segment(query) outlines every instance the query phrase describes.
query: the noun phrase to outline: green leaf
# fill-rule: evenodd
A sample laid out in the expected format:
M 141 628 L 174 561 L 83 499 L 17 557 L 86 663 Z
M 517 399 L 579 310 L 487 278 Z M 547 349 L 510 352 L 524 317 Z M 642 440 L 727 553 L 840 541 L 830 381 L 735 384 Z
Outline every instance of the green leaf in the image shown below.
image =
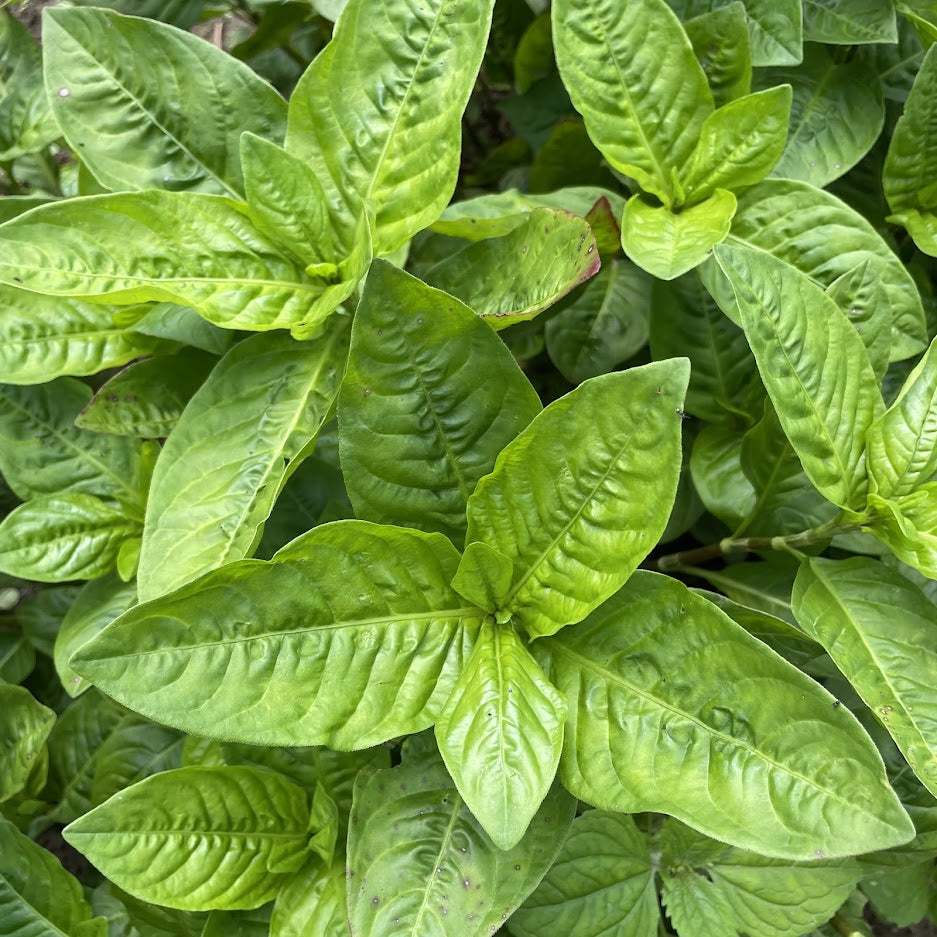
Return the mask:
M 68 143 L 101 184 L 112 190 L 164 189 L 196 191 L 240 197 L 243 192 L 238 145 L 243 130 L 280 140 L 285 129 L 286 105 L 275 90 L 245 64 L 194 35 L 150 19 L 122 16 L 109 10 L 58 8 L 44 16 L 45 82 L 53 112 Z
M 937 344 L 932 343 L 927 352 L 906 379 L 897 398 L 884 414 L 878 417 L 869 427 L 867 438 L 869 472 L 875 491 L 885 498 L 900 497 L 909 494 L 921 485 L 930 481 L 937 472 Z
M 899 844 L 913 836 L 913 826 L 886 782 L 881 757 L 852 715 L 823 689 L 740 628 L 719 610 L 673 579 L 642 571 L 580 626 L 534 644 L 534 654 L 550 680 L 567 698 L 570 709 L 559 772 L 565 787 L 581 799 L 604 809 L 628 812 L 653 811 L 667 813 L 720 840 L 770 856 L 802 860 L 849 855 Z
M 87 583 L 81 590 L 63 620 L 54 647 L 54 663 L 63 687 L 70 696 L 77 697 L 87 690 L 91 685 L 72 669 L 69 662 L 73 653 L 121 614 L 136 603 L 137 597 L 136 583 L 123 583 L 115 574 Z
M 770 70 L 765 77 L 769 83 L 788 82 L 793 88 L 790 128 L 785 148 L 772 173 L 775 177 L 802 180 L 821 188 L 846 173 L 870 150 L 881 132 L 885 115 L 879 76 L 857 57 L 843 63 L 836 61 L 823 46 L 811 44 L 806 47 L 803 64 L 796 68 Z
M 788 557 L 773 556 L 762 561 L 738 563 L 729 566 L 723 570 L 697 570 L 698 574 L 739 604 L 768 613 L 792 625 L 797 625 L 791 606 L 791 590 L 797 567 Z
M 51 822 L 68 823 L 90 809 L 96 756 L 111 734 L 117 730 L 127 715 L 123 707 L 93 690 L 69 705 L 59 717 L 48 738 L 49 762 L 48 783 L 43 792 L 43 799 L 55 805 L 46 817 Z
M 824 646 L 833 661 L 892 736 L 918 778 L 933 793 L 937 792 L 937 733 L 934 728 L 935 711 L 931 690 L 933 673 L 937 667 L 937 609 L 921 590 L 899 573 L 870 558 L 858 557 L 843 561 L 816 558 L 803 562 L 794 585 L 793 607 L 801 627 Z
M 55 712 L 37 702 L 29 691 L 19 686 L 0 684 L 0 707 L 5 715 L 0 725 L 0 802 L 8 800 L 24 788 L 55 721 Z
M 556 860 L 539 886 L 511 918 L 511 932 L 519 937 L 657 937 L 659 921 L 657 897 L 648 844 L 631 817 L 591 809 L 576 818 Z
M 327 868 L 318 857 L 311 857 L 304 867 L 285 883 L 277 895 L 270 922 L 270 937 L 348 937 L 349 933 L 346 912 L 346 875 L 343 863 L 337 863 Z
M 744 334 L 733 321 L 723 314 L 704 287 L 696 271 L 670 281 L 654 280 L 651 298 L 650 347 L 654 359 L 683 356 L 690 358 L 691 372 L 685 410 L 700 418 L 717 424 L 735 417 L 749 423 L 753 418 L 747 401 L 760 386 L 756 366 Z
M 128 715 L 105 740 L 96 753 L 90 799 L 92 805 L 96 806 L 148 776 L 180 767 L 185 736 L 174 730 L 153 724 L 138 716 Z
M 535 207 L 507 234 L 473 243 L 431 268 L 424 278 L 429 284 L 458 298 L 497 330 L 531 319 L 599 271 L 601 263 L 592 229 L 585 220 L 568 212 Z M 487 272 L 479 278 L 478 270 Z
M 376 22 L 365 0 L 350 0 L 338 21 L 331 41 L 304 73 L 290 99 L 287 149 L 311 166 L 325 191 L 334 216 L 342 220 L 359 216 L 365 203 L 373 204 L 377 221 L 376 254 L 388 253 L 434 221 L 449 201 L 457 181 L 461 139 L 460 121 L 475 81 L 491 23 L 493 0 L 432 0 L 419 6 L 396 0 L 384 4 Z
M 192 309 L 170 303 L 156 303 L 143 307 L 148 311 L 128 325 L 131 330 L 146 335 L 167 339 L 204 350 L 215 355 L 222 355 L 230 346 L 233 333 L 213 325 L 202 318 Z
M 717 107 L 748 94 L 751 89 L 752 65 L 752 54 L 745 6 L 738 0 L 734 0 L 726 5 L 685 21 L 684 27 L 705 74 Z
M 798 863 L 769 858 L 709 840 L 669 819 L 663 830 L 662 899 L 674 924 L 684 933 L 693 933 L 701 918 L 714 917 L 721 922 L 720 933 L 728 935 L 743 933 L 749 937 L 800 937 L 807 929 L 826 922 L 852 893 L 862 871 L 855 861 L 814 861 Z M 692 908 L 697 912 L 691 918 L 687 914 Z
M 322 744 L 341 749 L 364 748 L 431 725 L 461 672 L 484 612 L 468 604 L 448 586 L 458 565 L 458 553 L 444 537 L 348 520 L 316 528 L 279 552 L 277 562 L 241 561 L 210 573 L 164 597 L 129 610 L 70 659 L 75 670 L 141 714 L 184 731 L 259 744 L 307 745 Z
M 651 293 L 653 280 L 643 270 L 622 258 L 605 259 L 599 272 L 565 299 L 546 323 L 545 332 L 547 349 L 552 360 L 570 383 L 577 383 L 612 370 L 638 352 L 647 343 Z
M 467 545 L 460 561 L 458 569 L 452 581 L 452 586 L 458 593 L 487 611 L 494 613 L 502 606 L 510 591 L 513 577 L 513 563 L 505 556 L 487 544 L 475 541 Z
M 551 11 L 557 64 L 575 108 L 583 115 L 589 135 L 611 166 L 636 180 L 642 189 L 659 197 L 669 207 L 675 199 L 671 170 L 683 168 L 695 146 L 704 121 L 712 111 L 712 97 L 705 76 L 679 20 L 662 0 L 635 0 L 625 7 L 613 0 L 556 0 Z
M 11 161 L 22 155 L 39 151 L 59 137 L 60 131 L 51 113 L 42 82 L 42 67 L 40 50 L 26 26 L 8 11 L 2 10 L 0 14 L 0 161 Z
M 67 493 L 84 493 L 141 507 L 145 496 L 145 473 L 139 444 L 131 440 L 98 435 L 75 428 L 74 422 L 91 397 L 91 389 L 79 381 L 68 378 L 60 378 L 49 383 L 26 387 L 0 385 L 0 472 L 12 490 L 23 500 Z
M 861 884 L 862 891 L 869 897 L 877 916 L 899 927 L 907 927 L 917 924 L 927 916 L 934 886 L 933 873 L 933 859 L 889 872 L 877 871 L 873 877 L 865 879 Z
M 91 579 L 102 575 L 114 568 L 119 550 L 124 541 L 139 533 L 140 523 L 91 495 L 71 492 L 37 498 L 17 507 L 0 522 L 0 571 L 22 578 L 43 582 L 62 582 L 79 579 Z
M 0 632 L 0 679 L 12 684 L 18 684 L 27 678 L 36 666 L 36 651 L 26 635 L 18 632 Z
M 241 136 L 241 152 L 249 215 L 257 228 L 274 242 L 286 247 L 296 259 L 305 265 L 315 264 L 324 273 L 330 266 L 337 270 L 335 264 L 337 259 L 328 208 L 321 183 L 307 164 L 275 144 L 248 132 Z
M 675 359 L 589 380 L 545 409 L 518 438 L 501 452 L 493 473 L 483 479 L 469 501 L 467 543 L 480 540 L 514 561 L 513 585 L 503 608 L 533 636 L 549 634 L 584 617 L 623 584 L 660 537 L 672 507 L 679 475 L 681 438 L 679 409 L 688 379 L 688 362 Z
M 932 191 L 937 164 L 937 133 L 933 128 L 937 87 L 937 54 L 932 47 L 924 57 L 905 104 L 904 111 L 896 125 L 890 141 L 883 172 L 883 187 L 888 204 L 897 221 L 907 227 L 920 247 L 928 253 L 934 253 L 934 210 L 937 206 Z
M 764 179 L 775 165 L 783 152 L 791 110 L 792 92 L 790 85 L 779 86 L 744 96 L 725 104 L 706 118 L 700 131 L 700 138 L 680 178 L 688 199 L 694 202 L 707 198 L 719 189 L 733 189 L 752 185 Z
M 804 41 L 849 45 L 869 43 L 893 43 L 897 41 L 895 14 L 893 6 L 876 0 L 804 0 L 803 13 Z
M 149 498 L 139 573 L 140 598 L 145 601 L 170 591 L 212 569 L 250 555 L 279 494 L 293 469 L 310 450 L 317 434 L 333 407 L 344 369 L 349 323 L 346 317 L 335 317 L 325 334 L 313 342 L 299 343 L 283 334 L 259 335 L 239 343 L 222 359 L 190 401 L 167 440 L 156 465 Z
M 7 820 L 0 818 L 0 918 L 3 922 L 4 933 L 10 937 L 28 937 L 50 935 L 66 937 L 107 937 L 108 927 L 104 918 L 93 918 L 91 908 L 85 899 L 81 884 L 67 872 L 52 854 L 23 835 Z
M 466 805 L 498 848 L 507 851 L 520 842 L 554 780 L 560 755 L 567 705 L 543 675 L 512 625 L 484 624 L 474 649 L 436 723 L 435 734 L 443 759 Z
M 737 428 L 721 424 L 703 427 L 695 439 L 690 457 L 690 470 L 694 486 L 707 510 L 730 528 L 734 530 L 754 507 L 756 496 L 754 488 L 741 467 L 741 448 L 742 434 Z
M 140 899 L 186 910 L 257 908 L 274 897 L 288 876 L 302 865 L 307 849 L 309 810 L 305 793 L 291 781 L 272 772 L 248 767 L 188 767 L 160 773 L 135 784 L 70 824 L 62 835 L 114 883 Z
M 904 227 L 910 235 L 918 249 L 931 256 L 937 256 L 937 213 L 929 209 L 925 210 L 909 209 L 889 216 L 889 220 Z
M 185 348 L 173 355 L 157 357 L 134 363 L 113 376 L 98 389 L 91 401 L 74 422 L 80 428 L 100 432 L 151 439 L 163 438 L 169 435 L 189 400 L 206 378 L 216 362 L 215 357 L 193 348 Z
M 890 360 L 897 361 L 918 353 L 926 347 L 927 337 L 922 306 L 914 281 L 904 266 L 869 222 L 834 196 L 806 183 L 786 180 L 767 180 L 739 194 L 738 206 L 729 238 L 729 243 L 740 243 L 772 254 L 827 289 L 857 267 L 868 261 L 873 276 L 884 288 L 887 299 L 876 314 L 890 318 L 892 333 Z M 858 320 L 867 316 L 857 298 L 841 292 L 835 300 L 846 313 L 859 307 Z M 730 297 L 726 314 L 736 318 Z M 721 305 L 725 297 L 716 295 Z
M 498 453 L 542 410 L 538 396 L 504 344 L 472 310 L 387 263 L 378 260 L 372 268 L 355 315 L 349 363 L 338 404 L 341 461 L 349 496 L 358 518 L 442 532 L 459 544 L 465 539 L 465 506 L 479 479 L 491 471 Z
M 112 308 L 77 300 L 56 299 L 0 285 L 0 303 L 4 309 L 0 322 L 0 370 L 5 384 L 39 384 L 63 375 L 80 375 L 91 374 L 126 363 L 132 359 L 158 350 L 162 344 L 159 340 L 115 325 Z
M 313 309 L 326 284 L 305 274 L 250 222 L 240 204 L 222 196 L 154 191 L 73 198 L 37 208 L 0 226 L 0 282 L 48 295 L 130 303 L 153 300 L 174 302 L 193 308 L 208 321 L 223 327 L 255 331 L 312 325 L 311 317 L 325 318 Z
M 674 213 L 665 206 L 653 205 L 638 194 L 633 196 L 626 205 L 622 221 L 622 246 L 631 259 L 650 274 L 662 280 L 671 280 L 689 271 L 704 261 L 715 244 L 721 242 L 729 232 L 736 205 L 735 196 L 727 190 L 718 189 L 703 201 Z
M 503 923 L 537 885 L 552 864 L 568 830 L 575 811 L 575 801 L 557 785 L 552 790 L 521 841 L 510 851 L 499 850 L 489 839 L 462 800 L 435 754 L 430 760 L 408 763 L 393 769 L 360 776 L 356 785 L 353 819 L 349 834 L 348 877 L 348 909 L 351 928 L 356 937 L 382 937 L 385 933 L 401 937 L 418 937 L 430 933 L 445 937 L 486 937 Z
M 814 486 L 831 502 L 845 508 L 863 506 L 867 488 L 864 437 L 868 427 L 884 408 L 863 344 L 848 320 L 817 286 L 774 257 L 745 248 L 723 245 L 716 249 L 717 263 L 734 288 L 742 324 L 781 424 Z
M 54 644 L 62 622 L 80 590 L 80 586 L 62 586 L 51 588 L 44 588 L 32 595 L 22 599 L 16 606 L 13 619 L 33 646 L 44 655 L 52 657 Z

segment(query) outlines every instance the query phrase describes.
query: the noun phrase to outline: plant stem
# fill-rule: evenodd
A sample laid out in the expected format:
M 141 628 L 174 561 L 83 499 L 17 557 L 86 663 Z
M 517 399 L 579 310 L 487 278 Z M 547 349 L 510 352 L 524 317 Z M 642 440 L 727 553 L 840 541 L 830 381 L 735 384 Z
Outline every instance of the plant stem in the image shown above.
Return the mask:
M 9 181 L 8 189 L 10 195 L 21 195 L 25 194 L 25 190 L 20 185 L 17 181 L 13 173 L 13 161 L 0 163 L 0 167 L 7 177 Z
M 838 913 L 832 917 L 829 923 L 843 937 L 856 937 L 860 933 L 852 927 L 847 920 Z
M 702 563 L 737 552 L 755 552 L 771 550 L 791 552 L 796 556 L 802 556 L 798 548 L 831 539 L 836 534 L 857 529 L 857 524 L 838 519 L 819 526 L 787 536 L 737 538 L 729 537 L 705 546 L 661 557 L 656 562 L 656 569 L 661 572 L 669 572 Z
M 47 191 L 54 196 L 61 197 L 63 194 L 54 161 L 47 150 L 43 150 L 34 154 L 35 159 L 43 179 Z

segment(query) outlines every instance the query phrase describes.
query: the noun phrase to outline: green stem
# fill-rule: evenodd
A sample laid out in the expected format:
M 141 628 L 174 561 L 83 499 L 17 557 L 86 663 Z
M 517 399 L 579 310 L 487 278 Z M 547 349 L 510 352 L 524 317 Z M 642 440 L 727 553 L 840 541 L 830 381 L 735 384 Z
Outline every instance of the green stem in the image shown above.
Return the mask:
M 14 195 L 24 195 L 25 191 L 16 180 L 13 171 L 13 161 L 0 162 L 0 167 L 8 179 L 8 186 L 9 194 Z
M 843 937 L 856 937 L 860 933 L 851 926 L 847 920 L 838 913 L 833 916 L 829 923 Z
M 693 566 L 737 552 L 783 551 L 791 553 L 799 558 L 803 556 L 799 548 L 828 540 L 837 534 L 857 529 L 858 525 L 838 519 L 819 526 L 787 536 L 738 538 L 728 537 L 709 545 L 660 557 L 656 562 L 656 569 L 661 572 L 669 572 Z

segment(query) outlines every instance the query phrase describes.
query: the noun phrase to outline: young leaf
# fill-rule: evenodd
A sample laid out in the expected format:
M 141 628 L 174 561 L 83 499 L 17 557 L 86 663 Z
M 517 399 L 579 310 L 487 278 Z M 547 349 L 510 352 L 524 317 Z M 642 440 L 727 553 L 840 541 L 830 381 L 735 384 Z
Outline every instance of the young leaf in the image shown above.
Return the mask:
M 505 345 L 471 309 L 381 260 L 372 267 L 356 312 L 349 362 L 338 405 L 341 460 L 349 496 L 359 518 L 441 532 L 460 545 L 465 538 L 465 506 L 479 479 L 491 471 L 498 453 L 541 411 L 540 400 Z
M 925 56 L 890 141 L 883 173 L 884 192 L 895 221 L 905 225 L 921 250 L 933 255 L 937 252 L 937 222 L 934 218 L 937 202 L 932 190 L 937 168 L 937 134 L 933 127 L 937 96 L 937 53 L 932 46 Z
M 739 98 L 721 107 L 706 118 L 700 131 L 700 138 L 680 178 L 689 201 L 696 202 L 708 197 L 718 189 L 735 189 L 755 184 L 765 178 L 778 161 L 784 149 L 791 109 L 792 93 L 790 85 L 780 86 Z
M 106 381 L 74 422 L 80 428 L 100 432 L 150 439 L 166 438 L 175 425 L 189 400 L 209 374 L 217 359 L 195 348 L 184 348 L 176 354 L 152 358 L 132 364 Z
M 60 378 L 52 382 L 26 387 L 0 385 L 0 472 L 12 490 L 22 499 L 81 493 L 141 506 L 145 498 L 145 474 L 139 443 L 127 439 L 104 436 L 80 430 L 73 424 L 91 397 L 91 389 L 79 381 L 68 378 Z
M 0 302 L 4 311 L 0 323 L 0 373 L 5 384 L 40 384 L 63 375 L 94 374 L 158 350 L 164 344 L 157 339 L 114 324 L 114 308 L 76 300 L 56 299 L 0 285 Z
M 45 82 L 53 112 L 69 144 L 100 183 L 111 190 L 164 189 L 208 192 L 240 198 L 243 193 L 238 144 L 244 130 L 281 140 L 285 127 L 286 105 L 275 90 L 244 63 L 194 35 L 153 20 L 123 16 L 109 9 L 51 8 L 43 19 Z
M 305 265 L 315 264 L 325 275 L 330 266 L 335 268 L 337 258 L 328 206 L 321 184 L 307 164 L 275 144 L 249 132 L 241 136 L 241 155 L 249 215 L 257 228 L 274 242 L 283 245 L 299 261 Z
M 275 773 L 248 767 L 188 767 L 160 773 L 133 785 L 70 824 L 63 833 L 65 840 L 85 855 L 112 882 L 141 899 L 184 910 L 255 908 L 274 898 L 290 873 L 299 870 L 307 853 L 309 809 L 305 792 L 291 781 Z
M 0 282 L 49 295 L 130 303 L 152 300 L 176 302 L 193 308 L 208 321 L 226 328 L 260 331 L 311 323 L 315 305 L 326 284 L 307 275 L 249 221 L 240 204 L 222 196 L 152 191 L 68 199 L 38 208 L 0 226 Z
M 108 927 L 104 917 L 94 917 L 80 884 L 49 851 L 38 845 L 18 831 L 13 824 L 4 818 L 0 818 L 0 918 L 7 933 L 15 937 L 52 934 L 73 937 L 107 937 Z
M 325 334 L 315 341 L 301 344 L 283 334 L 259 335 L 239 343 L 222 359 L 188 405 L 167 440 L 155 467 L 147 511 L 139 573 L 140 598 L 145 601 L 170 591 L 212 569 L 249 555 L 288 476 L 309 450 L 333 406 L 343 374 L 349 332 L 347 317 L 334 317 Z
M 804 19 L 803 28 L 805 41 L 850 45 L 869 43 L 893 43 L 897 41 L 895 14 L 893 7 L 874 0 L 807 0 L 804 5 Z
M 348 520 L 316 528 L 282 550 L 273 563 L 248 560 L 229 564 L 161 598 L 133 608 L 81 648 L 70 661 L 75 670 L 141 714 L 187 732 L 266 745 L 326 745 L 340 749 L 364 748 L 431 725 L 461 672 L 484 613 L 453 592 L 449 585 L 459 563 L 455 548 L 442 536 Z
M 533 645 L 535 657 L 571 707 L 559 772 L 564 785 L 579 798 L 604 809 L 633 812 L 650 810 L 667 813 L 720 840 L 770 856 L 803 860 L 848 855 L 907 842 L 914 828 L 886 781 L 880 756 L 853 716 L 823 689 L 737 626 L 726 615 L 673 579 L 641 571 L 586 622 Z
M 510 591 L 513 577 L 513 564 L 508 558 L 487 544 L 476 541 L 467 545 L 460 561 L 458 569 L 452 581 L 452 586 L 457 592 L 487 611 L 494 613 L 502 606 Z
M 727 190 L 717 189 L 703 201 L 674 213 L 665 206 L 653 205 L 639 195 L 633 196 L 626 205 L 622 221 L 622 247 L 633 261 L 653 276 L 663 280 L 671 280 L 689 271 L 704 261 L 715 244 L 721 242 L 728 234 L 736 206 L 735 196 Z
M 136 583 L 123 583 L 115 574 L 88 582 L 81 590 L 63 619 L 55 642 L 53 656 L 55 667 L 64 688 L 71 697 L 78 697 L 91 686 L 70 667 L 69 660 L 74 652 L 125 611 L 136 603 L 137 597 Z
M 576 110 L 582 114 L 591 138 L 608 162 L 617 170 L 635 179 L 643 190 L 657 196 L 668 208 L 675 198 L 671 168 L 680 170 L 690 157 L 704 122 L 713 109 L 711 92 L 682 25 L 663 0 L 635 0 L 624 6 L 612 0 L 556 0 L 552 9 L 554 43 L 559 69 Z
M 557 785 L 547 797 L 523 839 L 509 851 L 497 849 L 468 810 L 436 755 L 389 770 L 359 776 L 349 836 L 348 875 L 348 907 L 350 927 L 358 937 L 381 937 L 392 932 L 396 937 L 419 937 L 429 932 L 444 937 L 486 937 L 501 925 L 536 886 L 552 864 L 571 824 L 576 802 Z
M 794 585 L 793 606 L 800 626 L 823 645 L 839 669 L 892 736 L 918 778 L 933 794 L 937 789 L 937 732 L 934 728 L 937 713 L 930 688 L 937 663 L 937 609 L 916 586 L 899 573 L 870 558 L 856 557 L 843 561 L 814 558 L 803 563 Z
M 620 937 L 657 937 L 660 917 L 648 843 L 631 817 L 591 809 L 576 818 L 556 860 L 539 886 L 511 918 L 511 932 L 518 937 L 600 937 L 605 934 Z
M 343 218 L 358 218 L 365 203 L 373 204 L 377 221 L 376 254 L 389 253 L 436 219 L 450 199 L 456 183 L 461 139 L 460 122 L 480 65 L 491 21 L 493 0 L 434 0 L 416 7 L 405 0 L 392 0 L 382 5 L 376 21 L 371 6 L 361 0 L 350 0 L 337 23 L 332 40 L 302 76 L 290 100 L 286 148 L 311 166 L 323 187 L 334 215 Z
M 862 870 L 855 861 L 815 861 L 797 863 L 769 858 L 709 840 L 669 819 L 663 830 L 662 887 L 661 896 L 673 923 L 681 933 L 692 933 L 702 919 L 713 917 L 720 922 L 720 933 L 733 936 L 742 933 L 750 937 L 798 937 L 808 929 L 827 921 L 853 892 Z
M 780 421 L 810 480 L 826 498 L 839 506 L 863 508 L 867 487 L 864 439 L 867 428 L 884 408 L 863 343 L 848 321 L 819 288 L 774 257 L 745 248 L 722 245 L 716 250 L 716 261 L 734 289 L 743 328 Z
M 818 187 L 823 187 L 846 173 L 870 150 L 881 132 L 885 116 L 880 79 L 859 57 L 846 62 L 836 61 L 823 46 L 811 44 L 806 47 L 803 64 L 796 68 L 771 70 L 766 76 L 768 82 L 789 82 L 793 87 L 790 129 L 784 150 L 772 173 L 775 177 L 802 180 Z
M 431 268 L 424 277 L 429 284 L 458 298 L 497 330 L 531 319 L 599 271 L 601 262 L 593 233 L 585 220 L 568 212 L 535 207 L 507 234 L 474 243 Z M 485 270 L 485 277 L 478 277 L 478 270 Z
M 490 622 L 483 626 L 471 655 L 434 727 L 439 749 L 460 794 L 479 823 L 499 849 L 511 850 L 522 838 L 553 782 L 561 750 L 567 704 L 545 678 L 513 626 Z
M 34 499 L 16 508 L 0 522 L 0 571 L 22 578 L 42 582 L 63 582 L 79 579 L 92 579 L 105 574 L 114 568 L 120 548 L 125 541 L 139 534 L 140 523 L 91 495 L 73 492 Z
M 558 305 L 545 326 L 546 347 L 552 360 L 570 383 L 578 383 L 612 370 L 638 352 L 647 343 L 651 292 L 653 280 L 642 269 L 622 258 L 612 258 L 604 261 L 598 273 Z M 621 239 L 616 236 L 616 250 Z
M 0 802 L 8 800 L 24 788 L 55 721 L 55 713 L 35 700 L 31 693 L 23 687 L 0 684 L 0 710 L 4 715 L 0 727 Z
M 679 413 L 688 378 L 688 362 L 674 359 L 592 379 L 546 408 L 499 457 L 492 474 L 482 479 L 468 503 L 468 542 L 482 541 L 514 561 L 512 588 L 503 608 L 533 636 L 549 634 L 586 616 L 597 605 L 621 587 L 664 531 L 679 477 L 681 434 Z
M 869 471 L 876 492 L 886 498 L 899 497 L 910 494 L 917 488 L 930 481 L 937 472 L 937 345 L 932 343 L 927 352 L 907 378 L 897 398 L 888 410 L 870 425 L 867 436 Z
M 752 54 L 745 6 L 738 0 L 733 0 L 725 5 L 685 21 L 684 27 L 706 76 L 717 108 L 749 93 L 751 89 L 752 65 Z
M 805 183 L 788 180 L 767 180 L 739 194 L 738 205 L 729 240 L 771 253 L 826 289 L 861 264 L 869 262 L 875 278 L 883 285 L 887 299 L 875 313 L 889 319 L 892 332 L 890 360 L 897 361 L 918 353 L 926 347 L 927 337 L 921 300 L 911 275 L 871 224 L 858 213 L 832 195 Z M 862 304 L 842 292 L 835 298 L 841 309 L 852 317 L 865 318 L 865 311 L 851 312 Z M 736 319 L 733 300 L 715 291 L 715 296 L 729 316 Z

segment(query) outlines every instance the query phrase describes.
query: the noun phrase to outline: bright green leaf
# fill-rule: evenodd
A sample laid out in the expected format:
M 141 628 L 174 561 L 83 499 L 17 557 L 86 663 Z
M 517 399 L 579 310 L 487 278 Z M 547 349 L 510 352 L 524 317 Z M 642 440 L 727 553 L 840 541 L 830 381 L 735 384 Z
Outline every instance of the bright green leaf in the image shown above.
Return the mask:
M 824 496 L 841 507 L 862 507 L 867 489 L 864 438 L 867 428 L 884 407 L 864 346 L 848 320 L 820 289 L 779 259 L 745 248 L 723 245 L 716 248 L 716 261 L 734 289 L 741 321 L 779 419 L 809 478 Z
M 778 858 L 807 860 L 855 854 L 904 842 L 913 836 L 913 826 L 886 782 L 881 757 L 852 715 L 823 689 L 737 626 L 723 613 L 677 581 L 641 571 L 585 623 L 534 644 L 534 653 L 548 677 L 567 698 L 570 708 L 559 778 L 577 797 L 604 809 L 632 812 L 652 810 L 667 813 L 720 840 Z
M 273 899 L 290 874 L 302 866 L 307 848 L 309 809 L 305 793 L 291 781 L 272 772 L 243 766 L 212 768 L 192 767 L 163 772 L 133 785 L 70 824 L 64 832 L 65 840 L 85 855 L 108 879 L 140 899 L 186 910 L 255 908 Z
M 435 734 L 444 761 L 469 809 L 499 849 L 510 850 L 521 840 L 553 782 L 560 755 L 567 704 L 545 678 L 512 625 L 484 624 L 472 653 L 436 723 Z
M 510 591 L 513 578 L 513 565 L 511 560 L 487 544 L 478 541 L 467 544 L 451 585 L 458 593 L 492 614 L 500 610 Z
M 22 790 L 36 764 L 43 746 L 55 721 L 55 713 L 35 700 L 30 691 L 18 686 L 0 684 L 0 709 L 3 713 L 3 720 L 0 724 L 0 802 L 5 801 Z
M 291 472 L 312 447 L 315 437 L 332 409 L 344 370 L 349 323 L 346 317 L 335 317 L 324 336 L 302 344 L 282 334 L 259 335 L 239 343 L 222 359 L 186 407 L 159 456 L 152 482 L 139 569 L 140 597 L 145 601 L 170 591 L 212 569 L 250 555 L 276 499 Z
M 889 43 L 897 41 L 895 14 L 893 6 L 880 0 L 804 0 L 803 27 L 805 41 L 849 45 L 869 43 Z
M 484 611 L 468 604 L 448 586 L 458 565 L 458 553 L 442 535 L 378 526 L 354 520 L 318 527 L 279 552 L 274 563 L 248 560 L 229 564 L 165 596 L 130 610 L 72 656 L 72 668 L 144 716 L 189 732 L 262 744 L 305 745 L 324 744 L 341 749 L 363 748 L 430 725 L 448 697 L 467 656 Z
M 933 794 L 937 789 L 937 735 L 932 691 L 933 675 L 937 670 L 937 608 L 918 588 L 899 573 L 870 558 L 856 557 L 843 561 L 814 558 L 804 562 L 795 582 L 792 604 L 799 623 L 807 633 L 823 644 L 833 661 L 892 736 L 918 778 Z
M 622 246 L 631 259 L 650 274 L 662 280 L 671 280 L 685 273 L 702 263 L 715 245 L 722 241 L 729 232 L 736 205 L 736 197 L 725 189 L 717 189 L 703 201 L 675 212 L 663 206 L 651 204 L 640 195 L 633 196 L 626 205 L 622 221 Z
M 679 413 L 688 377 L 688 362 L 674 359 L 591 379 L 544 410 L 519 437 L 501 453 L 493 473 L 482 480 L 468 503 L 468 542 L 483 541 L 514 561 L 513 586 L 504 607 L 532 636 L 550 634 L 582 618 L 621 586 L 662 534 L 672 506 L 679 474 L 681 437 Z
M 671 169 L 679 169 L 688 161 L 706 117 L 712 112 L 712 98 L 706 78 L 679 20 L 662 0 L 633 0 L 625 6 L 615 0 L 555 0 L 551 13 L 557 64 L 575 108 L 582 114 L 592 140 L 614 168 L 635 179 L 642 188 L 670 205 L 675 198 Z
M 243 63 L 201 38 L 151 19 L 123 16 L 109 10 L 64 8 L 51 9 L 43 19 L 46 88 L 56 118 L 68 142 L 99 181 L 113 191 L 159 188 L 177 191 L 197 191 L 241 197 L 242 187 L 238 144 L 243 130 L 279 139 L 285 130 L 286 105 L 274 89 Z
M 498 453 L 542 410 L 538 397 L 505 345 L 469 307 L 380 260 L 371 270 L 355 318 L 349 362 L 338 405 L 341 460 L 349 496 L 359 518 L 438 531 L 461 544 L 465 534 L 465 506 L 479 479 L 491 471 Z
M 751 91 L 752 57 L 745 6 L 738 0 L 734 1 L 685 21 L 684 27 L 706 76 L 717 108 Z
M 270 922 L 270 937 L 349 937 L 346 907 L 346 874 L 343 862 L 325 868 L 321 860 L 314 856 L 309 859 L 304 867 L 285 883 L 277 895 Z

